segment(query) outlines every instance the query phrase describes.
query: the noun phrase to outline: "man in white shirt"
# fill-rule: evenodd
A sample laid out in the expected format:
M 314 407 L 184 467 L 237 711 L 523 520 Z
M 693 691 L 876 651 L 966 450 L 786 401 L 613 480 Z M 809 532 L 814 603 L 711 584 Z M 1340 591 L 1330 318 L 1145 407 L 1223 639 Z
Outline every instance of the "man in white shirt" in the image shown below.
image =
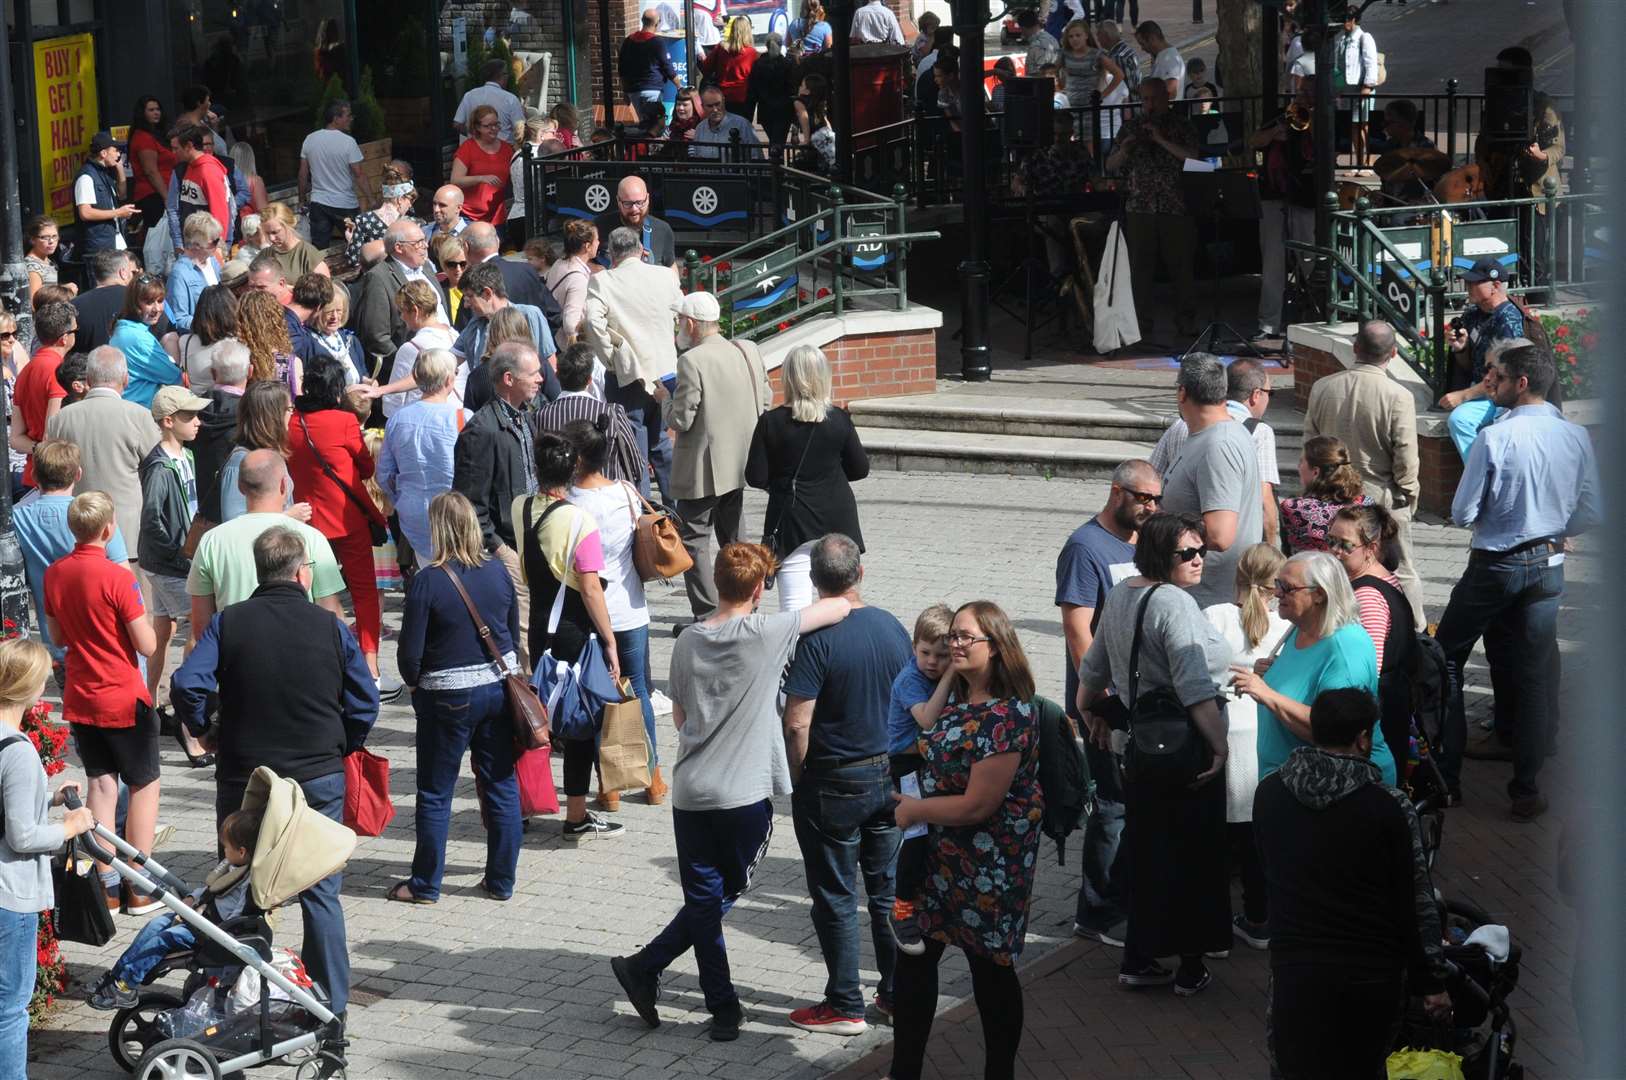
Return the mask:
M 901 27 L 896 16 L 883 0 L 870 0 L 856 10 L 853 16 L 850 39 L 853 44 L 876 43 L 905 44 Z
M 353 115 L 350 102 L 340 99 L 329 103 L 324 112 L 325 128 L 307 135 L 302 146 L 298 180 L 299 202 L 307 209 L 311 244 L 324 251 L 331 242 L 335 226 L 341 227 L 344 220 L 366 209 L 366 191 L 361 169 L 363 155 L 356 141 L 349 133 Z
M 484 64 L 481 70 L 484 83 L 467 91 L 461 99 L 453 118 L 453 126 L 460 134 L 469 135 L 469 121 L 474 110 L 484 105 L 491 105 L 498 113 L 503 138 L 517 146 L 522 140 L 526 112 L 520 99 L 505 87 L 509 74 L 507 63 L 495 57 Z
M 1164 80 L 1167 87 L 1170 102 L 1183 100 L 1185 71 L 1184 62 L 1177 49 L 1168 42 L 1159 24 L 1151 19 L 1140 23 L 1135 32 L 1136 39 L 1143 49 L 1153 57 L 1151 76 Z

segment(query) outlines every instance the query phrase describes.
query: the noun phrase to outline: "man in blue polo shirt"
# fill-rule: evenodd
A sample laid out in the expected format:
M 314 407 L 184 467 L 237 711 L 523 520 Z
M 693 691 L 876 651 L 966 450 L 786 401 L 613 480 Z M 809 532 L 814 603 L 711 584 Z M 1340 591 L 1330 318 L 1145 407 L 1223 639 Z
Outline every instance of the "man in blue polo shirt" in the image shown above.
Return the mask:
M 787 756 L 793 780 L 792 816 L 813 903 L 812 918 L 829 976 L 821 1002 L 790 1012 L 789 1022 L 806 1030 L 855 1036 L 867 1030 L 859 970 L 858 872 L 862 871 L 880 980 L 876 1000 L 877 1012 L 890 1017 L 896 946 L 890 930 L 899 832 L 894 821 L 887 721 L 892 682 L 914 658 L 910 636 L 893 614 L 863 604 L 858 591 L 862 576 L 859 546 L 850 537 L 832 532 L 815 543 L 811 555 L 811 579 L 821 598 L 842 597 L 853 605 L 845 621 L 802 637 L 784 683 Z

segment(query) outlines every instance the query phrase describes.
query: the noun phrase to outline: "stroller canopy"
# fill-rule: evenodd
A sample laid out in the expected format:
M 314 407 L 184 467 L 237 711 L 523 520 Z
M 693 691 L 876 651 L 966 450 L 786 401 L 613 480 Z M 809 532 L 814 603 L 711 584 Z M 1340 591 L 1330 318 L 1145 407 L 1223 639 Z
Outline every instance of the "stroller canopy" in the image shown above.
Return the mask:
M 328 876 L 343 868 L 357 843 L 354 831 L 310 808 L 297 781 L 280 777 L 268 767 L 262 766 L 253 771 L 240 807 L 246 810 L 263 810 L 264 814 L 250 868 L 250 887 L 253 901 L 261 910 L 270 911 Z

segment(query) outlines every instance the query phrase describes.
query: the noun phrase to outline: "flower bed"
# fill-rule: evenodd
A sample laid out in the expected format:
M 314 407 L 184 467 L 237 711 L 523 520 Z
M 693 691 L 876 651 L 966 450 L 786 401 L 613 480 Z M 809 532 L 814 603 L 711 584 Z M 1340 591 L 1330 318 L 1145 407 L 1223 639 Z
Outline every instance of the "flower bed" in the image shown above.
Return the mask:
M 66 968 L 52 921 L 51 912 L 40 913 L 37 935 L 37 970 L 35 987 L 29 1006 L 30 1021 L 35 1020 L 54 1004 L 56 996 L 64 989 L 66 982 Z M 48 778 L 58 775 L 66 768 L 65 752 L 69 734 L 66 725 L 50 722 L 51 703 L 40 701 L 23 715 L 20 729 L 31 741 L 39 755 Z
M 1560 386 L 1565 401 L 1597 397 L 1602 390 L 1598 385 L 1600 356 L 1598 348 L 1599 336 L 1596 326 L 1596 312 L 1583 306 L 1572 311 L 1541 315 L 1541 323 L 1552 346 Z

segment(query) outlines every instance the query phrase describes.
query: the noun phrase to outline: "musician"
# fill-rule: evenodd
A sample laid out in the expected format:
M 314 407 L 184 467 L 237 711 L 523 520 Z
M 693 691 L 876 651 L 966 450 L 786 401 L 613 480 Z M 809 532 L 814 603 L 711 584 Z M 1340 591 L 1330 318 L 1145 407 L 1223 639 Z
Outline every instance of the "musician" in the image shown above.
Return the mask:
M 1173 281 L 1176 328 L 1181 334 L 1195 332 L 1192 266 L 1195 260 L 1196 228 L 1186 206 L 1180 178 L 1185 160 L 1198 157 L 1196 133 L 1185 116 L 1171 111 L 1167 81 L 1156 76 L 1143 79 L 1140 85 L 1141 110 L 1123 122 L 1106 162 L 1108 170 L 1124 176 L 1128 189 L 1124 204 L 1137 316 L 1143 333 L 1150 337 L 1155 320 L 1152 298 L 1153 277 L 1160 255 Z
M 1538 92 L 1534 96 L 1533 114 L 1535 121 L 1532 139 L 1526 144 L 1514 146 L 1481 132 L 1475 144 L 1475 160 L 1481 166 L 1486 199 L 1544 197 L 1546 180 L 1550 177 L 1562 189 L 1560 165 L 1565 155 L 1565 138 L 1561 117 L 1548 95 Z M 1523 269 L 1530 270 L 1527 285 L 1546 281 L 1547 222 L 1545 205 L 1537 205 L 1519 212 L 1521 236 L 1532 235 L 1535 247 Z M 1518 45 L 1501 50 L 1496 59 L 1497 66 L 1506 69 L 1531 71 L 1533 62 L 1529 50 Z M 1542 294 L 1530 294 L 1525 298 L 1532 303 L 1542 303 Z
M 1462 274 L 1469 304 L 1460 319 L 1453 321 L 1448 340 L 1453 362 L 1448 383 L 1451 389 L 1439 399 L 1439 405 L 1451 411 L 1447 422 L 1450 435 L 1464 462 L 1479 431 L 1494 420 L 1500 411 L 1490 397 L 1484 381 L 1486 367 L 1499 343 L 1524 336 L 1524 319 L 1519 308 L 1507 294 L 1507 269 L 1493 256 L 1483 256 Z
M 1370 139 L 1370 148 L 1374 154 L 1380 155 L 1403 149 L 1433 149 L 1436 144 L 1420 130 L 1419 122 L 1421 118 L 1416 104 L 1409 99 L 1397 98 L 1384 105 L 1382 131 Z
M 1088 146 L 1073 139 L 1074 117 L 1072 112 L 1057 112 L 1053 116 L 1053 143 L 1030 155 L 1011 179 L 1012 195 L 1022 199 L 1030 191 L 1036 201 L 1060 200 L 1083 194 L 1086 182 L 1093 172 L 1092 159 Z M 1040 215 L 1041 232 L 1046 242 L 1049 267 L 1053 275 L 1060 275 L 1068 269 L 1068 246 L 1065 240 L 1068 227 L 1068 216 L 1057 214 Z
M 1264 151 L 1264 162 L 1259 174 L 1261 200 L 1260 245 L 1262 265 L 1257 338 L 1272 338 L 1284 333 L 1283 314 L 1287 259 L 1286 240 L 1309 242 L 1314 239 L 1316 200 L 1313 138 L 1310 125 L 1314 99 L 1314 79 L 1302 80 L 1288 109 L 1249 137 L 1249 148 Z

